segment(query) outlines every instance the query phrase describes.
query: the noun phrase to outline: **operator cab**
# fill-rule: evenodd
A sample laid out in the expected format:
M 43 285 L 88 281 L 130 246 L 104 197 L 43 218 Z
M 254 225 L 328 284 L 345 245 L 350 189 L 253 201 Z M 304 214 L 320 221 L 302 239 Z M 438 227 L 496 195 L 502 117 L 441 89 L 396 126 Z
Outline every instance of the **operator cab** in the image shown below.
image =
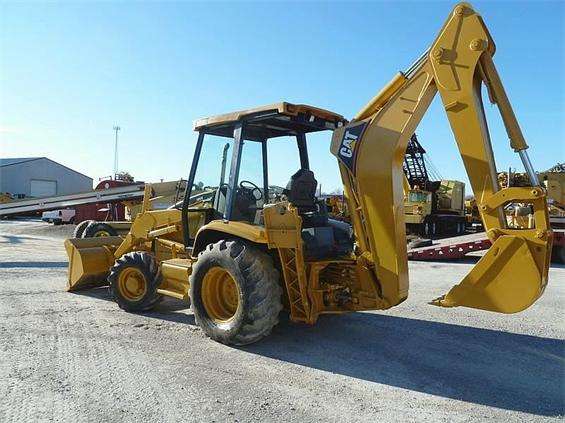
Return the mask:
M 318 183 L 309 163 L 306 134 L 328 130 L 332 131 L 348 122 L 344 117 L 326 110 L 304 105 L 296 105 L 284 102 L 256 108 L 197 120 L 193 126 L 199 135 L 183 205 L 189 214 L 190 227 L 184 244 L 191 245 L 197 229 L 213 220 L 238 221 L 260 226 L 264 226 L 263 211 L 264 205 L 287 201 L 295 207 L 302 219 L 302 234 L 306 256 L 317 258 L 347 254 L 353 249 L 351 225 L 329 218 L 324 201 L 316 197 Z M 283 172 L 288 182 L 282 187 L 270 184 L 269 162 L 280 179 Z M 279 150 L 270 150 L 274 140 Z M 196 224 L 192 212 L 200 216 Z M 274 157 L 268 157 L 269 152 L 275 152 Z M 293 154 L 296 158 L 293 164 Z

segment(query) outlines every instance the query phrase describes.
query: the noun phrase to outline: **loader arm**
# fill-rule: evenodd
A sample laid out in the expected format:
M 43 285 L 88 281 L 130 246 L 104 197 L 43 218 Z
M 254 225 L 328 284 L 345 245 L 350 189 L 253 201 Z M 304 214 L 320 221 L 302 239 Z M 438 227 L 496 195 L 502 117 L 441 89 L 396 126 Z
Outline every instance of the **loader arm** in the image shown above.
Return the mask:
M 430 49 L 405 72 L 397 74 L 388 85 L 367 104 L 348 125 L 335 131 L 331 151 L 337 157 L 359 250 L 364 260 L 370 264 L 378 279 L 383 297 L 390 307 L 402 302 L 408 295 L 408 273 L 403 204 L 404 175 L 401 163 L 408 143 L 438 90 L 473 190 L 487 234 L 494 245 L 461 282 L 433 304 L 443 306 L 463 306 L 507 313 L 517 312 L 530 306 L 542 293 L 547 283 L 552 238 L 547 211 L 545 192 L 539 183 L 526 153 L 527 146 L 492 59 L 495 52 L 495 45 L 481 17 L 465 2 L 454 8 Z M 510 140 L 510 145 L 520 156 L 531 181 L 531 187 L 499 189 L 494 158 L 481 95 L 481 84 L 486 85 L 491 102 L 497 105 Z M 507 228 L 502 209 L 504 205 L 513 202 L 530 203 L 534 208 L 535 229 L 522 230 Z

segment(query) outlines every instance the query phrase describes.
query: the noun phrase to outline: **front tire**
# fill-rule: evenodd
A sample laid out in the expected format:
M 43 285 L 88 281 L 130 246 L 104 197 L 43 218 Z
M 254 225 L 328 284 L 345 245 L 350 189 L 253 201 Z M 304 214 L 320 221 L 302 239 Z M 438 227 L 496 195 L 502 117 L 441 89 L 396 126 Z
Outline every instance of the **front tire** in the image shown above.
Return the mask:
M 116 261 L 110 272 L 108 279 L 111 294 L 121 309 L 130 312 L 137 312 L 151 310 L 162 296 L 157 293 L 157 288 L 159 284 L 158 271 L 158 267 L 154 258 L 151 254 L 144 252 L 131 252 L 124 255 Z
M 109 225 L 103 222 L 98 222 L 94 221 L 88 225 L 84 230 L 82 238 L 98 237 L 117 236 L 116 230 Z
M 256 342 L 269 334 L 278 321 L 278 317 L 282 307 L 281 299 L 282 291 L 279 281 L 279 273 L 274 267 L 271 257 L 257 248 L 241 241 L 222 240 L 214 244 L 211 244 L 201 253 L 193 266 L 190 278 L 190 297 L 195 320 L 207 336 L 223 344 L 244 345 Z

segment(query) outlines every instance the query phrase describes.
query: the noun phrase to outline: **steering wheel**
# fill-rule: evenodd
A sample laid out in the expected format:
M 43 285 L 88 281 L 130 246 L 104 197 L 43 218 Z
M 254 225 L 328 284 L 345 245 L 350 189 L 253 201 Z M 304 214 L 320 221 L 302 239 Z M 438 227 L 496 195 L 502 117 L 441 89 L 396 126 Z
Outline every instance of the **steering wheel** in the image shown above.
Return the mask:
M 260 188 L 255 184 L 251 182 L 246 180 L 242 180 L 239 184 L 240 188 L 245 190 L 250 191 L 256 201 L 263 199 L 263 194 Z M 258 193 L 258 195 L 256 194 L 254 193 Z

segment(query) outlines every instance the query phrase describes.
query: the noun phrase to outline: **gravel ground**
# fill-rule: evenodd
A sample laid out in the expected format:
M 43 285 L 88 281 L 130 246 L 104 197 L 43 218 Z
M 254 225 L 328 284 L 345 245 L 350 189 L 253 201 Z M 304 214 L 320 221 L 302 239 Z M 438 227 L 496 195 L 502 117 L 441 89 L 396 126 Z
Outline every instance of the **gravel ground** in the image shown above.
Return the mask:
M 72 226 L 53 227 L 34 221 L 0 221 L 0 422 L 57 421 L 131 421 L 284 422 L 465 421 L 563 421 L 565 386 L 565 330 L 563 315 L 565 284 L 565 267 L 554 265 L 550 272 L 550 284 L 543 298 L 525 312 L 509 316 L 464 309 L 440 309 L 426 304 L 461 279 L 472 265 L 471 261 L 455 263 L 410 263 L 411 291 L 408 301 L 389 311 L 323 317 L 314 328 L 283 321 L 267 340 L 242 348 L 223 346 L 204 337 L 184 303 L 166 299 L 153 313 L 129 314 L 118 309 L 103 287 L 74 294 L 64 292 L 67 261 L 61 240 L 72 232 Z

